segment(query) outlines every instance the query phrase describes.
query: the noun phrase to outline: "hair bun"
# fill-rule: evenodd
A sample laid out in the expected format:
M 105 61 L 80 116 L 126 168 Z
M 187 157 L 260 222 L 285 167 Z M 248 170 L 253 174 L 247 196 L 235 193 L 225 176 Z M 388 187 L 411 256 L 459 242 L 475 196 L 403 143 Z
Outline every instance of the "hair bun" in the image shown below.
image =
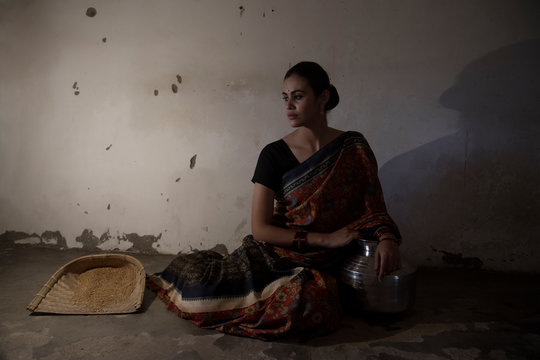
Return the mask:
M 327 102 L 325 107 L 326 111 L 331 110 L 337 106 L 340 100 L 338 92 L 334 85 L 330 84 L 328 88 L 330 94 L 328 102 Z

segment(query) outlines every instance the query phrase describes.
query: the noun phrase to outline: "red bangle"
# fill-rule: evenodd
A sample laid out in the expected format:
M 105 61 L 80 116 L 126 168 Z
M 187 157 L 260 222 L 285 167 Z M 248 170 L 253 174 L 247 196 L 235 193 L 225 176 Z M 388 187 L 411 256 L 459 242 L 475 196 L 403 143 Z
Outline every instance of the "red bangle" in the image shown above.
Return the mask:
M 303 231 L 297 231 L 295 234 L 293 242 L 293 246 L 296 245 L 296 247 L 298 250 L 302 249 L 307 242 L 307 232 Z

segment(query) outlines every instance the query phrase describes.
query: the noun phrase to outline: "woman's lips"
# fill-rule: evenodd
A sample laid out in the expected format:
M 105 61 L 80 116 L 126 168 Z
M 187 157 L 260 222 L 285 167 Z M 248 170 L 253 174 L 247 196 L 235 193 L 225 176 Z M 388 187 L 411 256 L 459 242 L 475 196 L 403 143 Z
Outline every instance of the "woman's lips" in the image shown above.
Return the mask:
M 295 114 L 287 114 L 287 116 L 289 120 L 293 120 L 297 118 L 299 116 Z

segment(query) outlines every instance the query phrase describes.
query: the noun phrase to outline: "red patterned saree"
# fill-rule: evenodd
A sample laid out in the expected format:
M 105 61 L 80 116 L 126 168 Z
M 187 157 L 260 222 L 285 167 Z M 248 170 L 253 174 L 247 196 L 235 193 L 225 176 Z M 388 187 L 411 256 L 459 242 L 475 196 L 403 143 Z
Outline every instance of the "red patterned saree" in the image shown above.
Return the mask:
M 258 242 L 251 236 L 247 236 L 240 247 L 229 255 L 223 256 L 212 251 L 199 251 L 189 254 L 179 254 L 164 271 L 148 277 L 148 286 L 155 291 L 171 311 L 201 327 L 214 329 L 231 334 L 269 340 L 296 332 L 319 334 L 335 330 L 340 324 L 341 310 L 336 279 L 332 275 L 344 251 L 339 250 L 313 249 L 303 253 Z M 283 176 L 283 189 L 277 193 L 274 220 L 275 226 L 321 232 L 331 232 L 347 226 L 357 229 L 366 237 L 374 237 L 375 232 L 382 228 L 399 235 L 396 225 L 387 214 L 377 174 L 377 165 L 372 152 L 363 136 L 356 132 L 346 132 Z

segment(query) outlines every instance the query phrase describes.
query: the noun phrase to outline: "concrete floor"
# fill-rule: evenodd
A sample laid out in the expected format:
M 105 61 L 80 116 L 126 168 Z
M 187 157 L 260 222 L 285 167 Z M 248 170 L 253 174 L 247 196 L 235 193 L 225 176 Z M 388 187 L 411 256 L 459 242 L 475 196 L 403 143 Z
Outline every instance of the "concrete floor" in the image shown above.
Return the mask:
M 89 316 L 71 315 L 30 315 L 26 307 L 43 285 L 56 270 L 69 261 L 89 253 L 75 250 L 64 251 L 26 246 L 4 246 L 0 246 L 0 359 L 222 359 L 416 359 L 540 359 L 540 275 L 488 273 L 462 269 L 420 269 L 418 275 L 417 301 L 414 310 L 400 316 L 346 316 L 341 329 L 327 336 L 307 340 L 289 339 L 277 342 L 267 342 L 225 335 L 211 330 L 200 329 L 166 310 L 165 306 L 148 291 L 145 295 L 143 311 L 138 314 Z M 169 263 L 171 256 L 130 254 L 140 260 L 148 273 L 159 271 Z

